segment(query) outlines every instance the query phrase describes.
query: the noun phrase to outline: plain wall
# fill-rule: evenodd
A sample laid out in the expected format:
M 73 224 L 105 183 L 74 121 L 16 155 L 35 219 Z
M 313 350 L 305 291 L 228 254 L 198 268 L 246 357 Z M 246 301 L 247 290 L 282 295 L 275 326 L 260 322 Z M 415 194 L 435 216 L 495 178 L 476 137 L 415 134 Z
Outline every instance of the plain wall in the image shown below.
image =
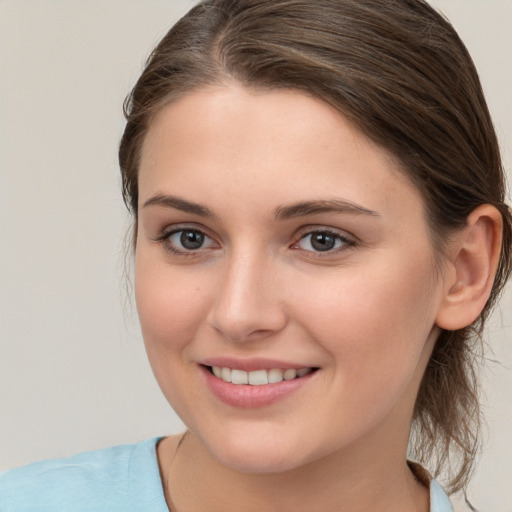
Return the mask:
M 191 1 L 123 0 L 82 1 L 0 0 L 0 469 L 78 452 L 180 431 L 183 427 L 157 388 L 147 363 L 124 272 L 123 239 L 130 223 L 120 197 L 120 183 L 116 152 L 123 125 L 121 105 L 151 48 L 189 5 Z M 498 313 L 491 319 L 488 337 L 496 360 L 484 373 L 488 427 L 486 447 L 469 493 L 482 511 L 510 512 L 512 508 L 510 485 L 512 474 L 512 345 L 512 294 L 509 288 Z M 436 0 L 464 39 L 479 70 L 502 145 L 507 170 L 512 167 L 512 1 Z

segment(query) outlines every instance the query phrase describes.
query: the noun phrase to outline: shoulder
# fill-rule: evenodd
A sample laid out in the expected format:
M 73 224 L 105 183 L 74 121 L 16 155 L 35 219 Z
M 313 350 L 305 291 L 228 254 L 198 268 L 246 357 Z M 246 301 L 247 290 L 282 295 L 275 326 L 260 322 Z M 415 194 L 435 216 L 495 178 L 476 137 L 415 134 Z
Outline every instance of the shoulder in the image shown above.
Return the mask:
M 131 480 L 135 477 L 137 481 L 148 480 L 156 493 L 161 489 L 155 447 L 158 439 L 152 439 L 138 444 L 117 446 L 105 449 L 83 453 L 66 458 L 39 462 L 0 473 L 0 511 L 5 512 L 41 512 L 52 511 L 81 512 L 97 510 L 130 510 L 125 507 L 132 491 Z

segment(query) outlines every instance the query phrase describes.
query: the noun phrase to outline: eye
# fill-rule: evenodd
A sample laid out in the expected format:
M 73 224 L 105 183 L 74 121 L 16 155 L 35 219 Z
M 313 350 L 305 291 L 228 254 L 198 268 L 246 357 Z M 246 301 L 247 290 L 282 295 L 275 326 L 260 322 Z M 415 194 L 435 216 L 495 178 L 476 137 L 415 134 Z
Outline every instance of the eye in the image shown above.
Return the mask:
M 165 243 L 166 248 L 171 252 L 179 254 L 196 252 L 218 246 L 215 242 L 203 232 L 197 229 L 183 228 L 184 229 L 174 230 L 163 235 L 161 240 Z
M 301 238 L 295 245 L 295 247 L 306 251 L 315 252 L 337 252 L 354 245 L 353 241 L 343 236 L 338 233 L 327 230 L 317 230 L 308 233 L 301 237 Z

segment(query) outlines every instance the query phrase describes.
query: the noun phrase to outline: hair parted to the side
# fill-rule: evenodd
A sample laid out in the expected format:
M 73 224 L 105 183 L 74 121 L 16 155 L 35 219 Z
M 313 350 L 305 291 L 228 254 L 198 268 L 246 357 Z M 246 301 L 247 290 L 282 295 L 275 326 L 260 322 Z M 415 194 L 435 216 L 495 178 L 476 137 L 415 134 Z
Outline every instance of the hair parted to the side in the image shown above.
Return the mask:
M 299 90 L 322 99 L 342 113 L 370 138 L 394 155 L 402 172 L 417 186 L 423 197 L 434 246 L 442 258 L 443 244 L 450 232 L 464 227 L 468 215 L 481 204 L 492 204 L 503 216 L 503 242 L 500 262 L 490 299 L 481 315 L 473 325 L 459 331 L 443 331 L 438 340 L 421 385 L 414 413 L 410 453 L 437 474 L 445 471 L 450 492 L 466 487 L 479 446 L 480 414 L 476 371 L 482 330 L 486 319 L 510 274 L 512 266 L 512 214 L 505 202 L 505 180 L 497 140 L 475 68 L 469 54 L 450 23 L 423 0 L 206 0 L 195 7 L 174 26 L 153 51 L 141 76 L 125 104 L 126 126 L 119 152 L 125 202 L 134 215 L 137 227 L 138 189 L 137 179 L 141 147 L 153 116 L 166 104 L 200 87 L 234 81 L 250 88 Z

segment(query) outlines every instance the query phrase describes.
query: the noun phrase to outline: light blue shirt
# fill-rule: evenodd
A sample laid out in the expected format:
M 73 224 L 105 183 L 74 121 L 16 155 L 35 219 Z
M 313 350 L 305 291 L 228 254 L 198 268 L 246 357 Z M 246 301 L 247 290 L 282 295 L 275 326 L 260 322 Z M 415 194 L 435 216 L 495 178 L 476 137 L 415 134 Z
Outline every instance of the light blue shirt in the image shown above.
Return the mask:
M 116 446 L 111 448 L 79 454 L 65 459 L 44 461 L 0 473 L 0 512 L 141 512 L 169 512 L 163 492 L 156 453 L 156 444 L 160 438 L 155 438 L 137 444 Z M 453 512 L 450 502 L 443 489 L 436 481 L 432 479 L 430 486 L 431 512 Z

